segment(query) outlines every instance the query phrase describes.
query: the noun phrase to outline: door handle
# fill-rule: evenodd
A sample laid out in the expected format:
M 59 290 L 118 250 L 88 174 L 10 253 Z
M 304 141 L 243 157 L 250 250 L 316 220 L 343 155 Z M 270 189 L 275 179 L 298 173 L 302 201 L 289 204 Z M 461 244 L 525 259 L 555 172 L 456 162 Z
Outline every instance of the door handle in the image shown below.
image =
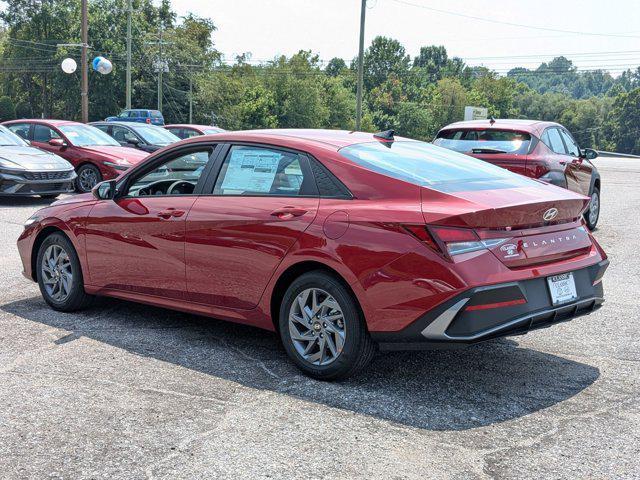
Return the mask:
M 157 216 L 164 219 L 168 219 L 172 217 L 177 218 L 182 217 L 185 213 L 185 211 L 179 210 L 177 210 L 173 208 L 168 209 L 157 213 Z
M 291 206 L 286 206 L 275 210 L 269 215 L 284 219 L 289 218 L 301 216 L 305 214 L 308 210 Z

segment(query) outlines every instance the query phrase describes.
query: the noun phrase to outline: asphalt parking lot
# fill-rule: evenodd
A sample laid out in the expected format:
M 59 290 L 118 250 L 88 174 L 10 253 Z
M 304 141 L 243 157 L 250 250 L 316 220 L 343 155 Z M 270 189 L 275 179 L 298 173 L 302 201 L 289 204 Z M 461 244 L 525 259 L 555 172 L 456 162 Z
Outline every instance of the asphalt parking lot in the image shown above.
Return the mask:
M 15 243 L 25 219 L 46 203 L 35 199 L 0 199 L 0 478 L 466 478 L 640 478 L 640 207 L 640 160 L 596 159 L 603 183 L 601 220 L 596 235 L 610 256 L 611 266 L 605 277 L 606 304 L 592 315 L 523 336 L 494 341 L 463 350 L 380 354 L 365 373 L 345 383 L 322 383 L 304 377 L 289 363 L 274 334 L 209 319 L 107 299 L 79 314 L 61 314 L 47 308 L 36 285 L 23 278 Z

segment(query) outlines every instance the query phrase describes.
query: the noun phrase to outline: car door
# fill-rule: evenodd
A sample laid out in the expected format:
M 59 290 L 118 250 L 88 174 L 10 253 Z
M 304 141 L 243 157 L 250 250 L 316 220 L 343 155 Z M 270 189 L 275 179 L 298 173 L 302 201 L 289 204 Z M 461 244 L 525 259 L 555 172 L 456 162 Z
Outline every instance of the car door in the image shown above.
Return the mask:
M 123 179 L 118 185 L 119 192 L 116 199 L 97 202 L 86 221 L 86 252 L 91 284 L 101 288 L 128 291 L 183 300 L 185 289 L 185 258 L 184 254 L 185 220 L 201 189 L 214 147 L 211 143 L 173 150 L 152 162 L 141 166 Z
M 580 154 L 580 150 L 577 144 L 569 132 L 564 129 L 559 129 L 561 135 L 566 147 L 567 153 L 570 157 L 570 160 L 567 166 L 568 173 L 574 181 L 577 192 L 588 196 L 590 195 L 591 179 L 593 167 L 588 160 L 582 158 Z
M 549 168 L 562 172 L 568 189 L 574 191 L 579 191 L 575 179 L 572 175 L 568 167 L 571 161 L 571 157 L 567 153 L 566 147 L 559 130 L 557 127 L 551 127 L 546 129 L 541 137 L 542 141 L 547 145 L 553 154 L 553 155 L 547 158 Z
M 186 238 L 187 290 L 191 301 L 214 306 L 237 309 L 251 309 L 257 305 L 270 278 L 285 255 L 315 218 L 319 202 L 317 191 L 306 155 L 269 146 L 234 145 L 225 147 L 216 163 L 217 178 L 209 180 L 207 190 L 211 194 L 199 196 L 188 215 Z

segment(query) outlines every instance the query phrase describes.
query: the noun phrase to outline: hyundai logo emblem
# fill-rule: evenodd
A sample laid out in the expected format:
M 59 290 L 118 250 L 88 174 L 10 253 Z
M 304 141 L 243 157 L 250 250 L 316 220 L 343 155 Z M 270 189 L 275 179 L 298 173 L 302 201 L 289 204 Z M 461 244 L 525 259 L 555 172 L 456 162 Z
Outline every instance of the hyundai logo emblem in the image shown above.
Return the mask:
M 554 219 L 555 219 L 558 214 L 559 213 L 557 208 L 551 208 L 544 212 L 543 216 L 543 220 L 548 222 L 553 220 Z

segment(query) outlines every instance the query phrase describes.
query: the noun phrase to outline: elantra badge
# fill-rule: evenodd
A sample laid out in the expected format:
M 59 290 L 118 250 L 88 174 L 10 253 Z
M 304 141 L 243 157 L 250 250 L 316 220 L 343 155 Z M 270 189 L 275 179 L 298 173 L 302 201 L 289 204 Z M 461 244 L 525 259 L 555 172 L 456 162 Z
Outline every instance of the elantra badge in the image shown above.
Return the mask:
M 558 214 L 559 213 L 557 208 L 551 208 L 544 212 L 543 216 L 543 220 L 548 222 L 556 218 Z

